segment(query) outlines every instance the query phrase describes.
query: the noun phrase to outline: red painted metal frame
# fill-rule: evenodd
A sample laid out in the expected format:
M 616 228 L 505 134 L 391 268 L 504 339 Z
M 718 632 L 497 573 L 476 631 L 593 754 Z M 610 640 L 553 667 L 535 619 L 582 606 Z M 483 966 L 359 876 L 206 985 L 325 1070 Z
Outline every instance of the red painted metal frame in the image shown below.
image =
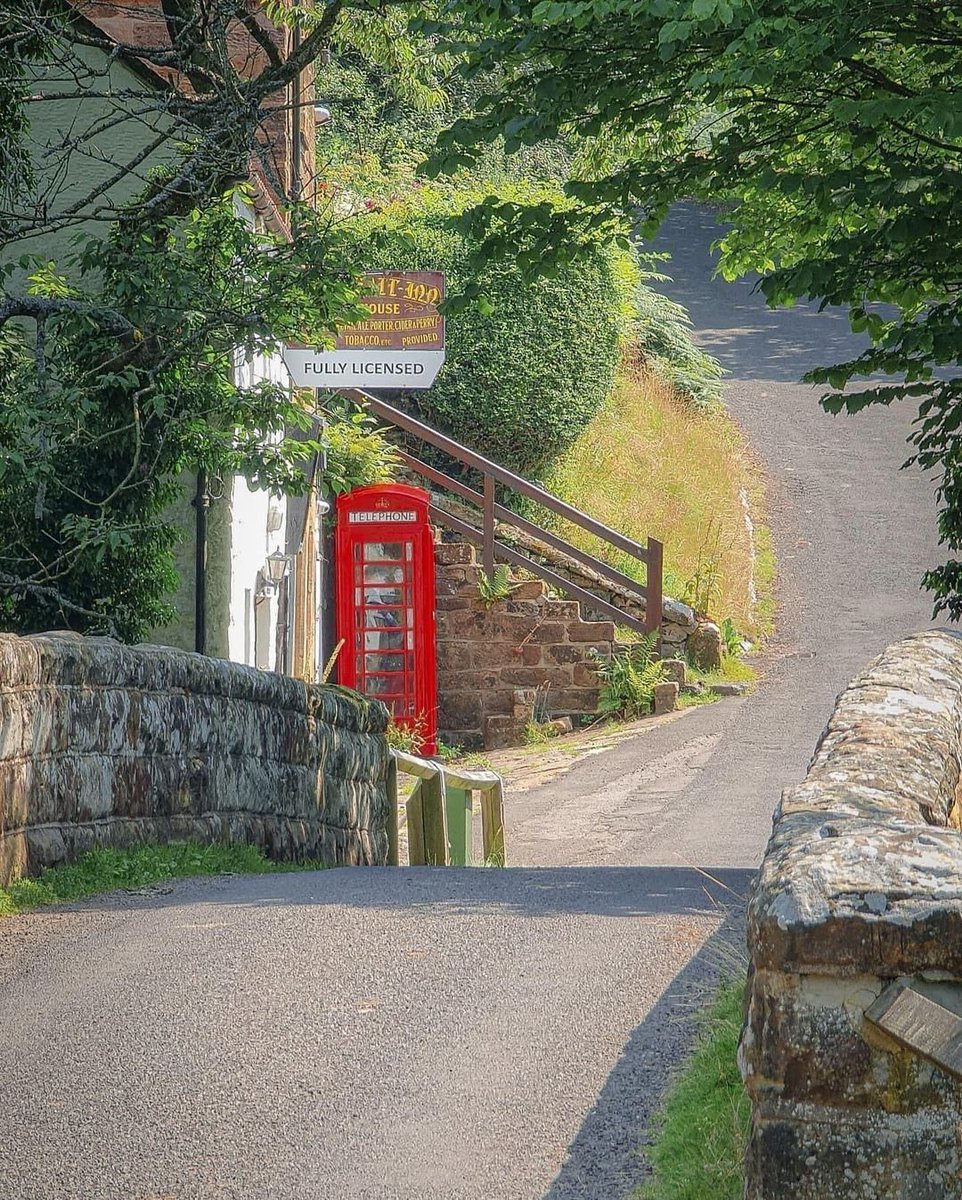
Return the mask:
M 429 512 L 431 498 L 425 490 L 405 484 L 383 484 L 360 489 L 338 498 L 335 555 L 337 637 L 345 642 L 338 659 L 338 682 L 386 704 L 399 726 L 418 730 L 423 739 L 420 752 L 431 756 L 436 750 L 437 718 L 437 687 L 434 548 Z M 392 519 L 392 514 L 409 514 L 413 519 Z

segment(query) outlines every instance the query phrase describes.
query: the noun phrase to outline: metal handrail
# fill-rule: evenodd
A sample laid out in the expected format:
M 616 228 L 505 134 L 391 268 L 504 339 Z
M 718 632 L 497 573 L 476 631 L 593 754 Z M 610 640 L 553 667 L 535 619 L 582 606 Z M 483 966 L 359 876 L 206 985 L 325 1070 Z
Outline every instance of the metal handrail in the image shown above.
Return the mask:
M 479 534 L 484 571 L 493 576 L 496 556 L 511 561 L 522 560 L 521 564 L 546 579 L 544 567 L 495 539 L 495 523 L 498 518 L 530 533 L 593 569 L 599 574 L 644 597 L 646 605 L 645 622 L 639 622 L 551 572 L 551 584 L 580 600 L 588 594 L 596 608 L 617 613 L 616 619 L 650 632 L 661 624 L 663 596 L 663 544 L 650 536 L 644 546 L 589 516 L 556 496 L 365 391 L 352 388 L 346 394 L 392 425 L 439 449 L 461 463 L 480 472 L 483 478 L 483 492 L 479 493 L 428 466 L 412 455 L 401 454 L 412 469 L 482 508 L 482 528 Z M 495 483 L 500 483 L 589 532 L 646 565 L 646 581 L 644 585 L 498 504 L 495 495 Z M 435 509 L 438 518 L 457 530 L 454 519 Z
M 646 585 L 616 569 L 538 525 L 495 502 L 494 511 L 495 518 L 537 539 L 591 569 L 611 582 L 645 599 L 646 595 Z M 433 482 L 480 507 L 483 505 L 483 495 L 466 485 L 402 450 L 398 450 L 399 458 L 412 470 Z
M 473 851 L 473 792 L 480 792 L 483 862 L 488 865 L 505 866 L 504 825 L 504 787 L 502 777 L 491 770 L 467 771 L 392 749 L 388 777 L 388 793 L 390 813 L 388 829 L 388 864 L 400 865 L 398 772 L 414 775 L 418 782 L 406 802 L 409 865 L 470 865 Z

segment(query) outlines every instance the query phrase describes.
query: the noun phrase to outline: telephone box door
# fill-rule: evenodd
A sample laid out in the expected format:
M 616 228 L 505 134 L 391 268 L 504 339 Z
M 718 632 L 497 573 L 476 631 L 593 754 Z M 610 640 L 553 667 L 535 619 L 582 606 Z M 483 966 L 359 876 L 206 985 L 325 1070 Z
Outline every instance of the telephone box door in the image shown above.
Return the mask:
M 437 709 L 434 546 L 429 521 L 429 495 L 421 489 L 403 484 L 384 484 L 361 489 L 337 498 L 336 558 L 338 639 L 345 641 L 338 660 L 339 682 L 386 704 L 397 725 L 417 731 L 425 754 L 435 753 Z

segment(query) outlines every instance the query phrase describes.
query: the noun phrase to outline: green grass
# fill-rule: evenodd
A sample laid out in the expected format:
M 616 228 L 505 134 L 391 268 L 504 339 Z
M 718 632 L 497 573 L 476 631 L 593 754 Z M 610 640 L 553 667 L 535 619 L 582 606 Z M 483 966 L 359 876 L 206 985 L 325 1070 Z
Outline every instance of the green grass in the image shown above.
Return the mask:
M 124 850 L 98 849 L 81 856 L 76 863 L 46 870 L 34 878 L 24 878 L 0 890 L 0 916 L 11 915 L 38 907 L 68 902 L 111 890 L 136 888 L 175 878 L 224 874 L 256 874 L 305 869 L 319 869 L 325 865 L 317 862 L 280 863 L 267 859 L 257 848 L 246 845 L 203 845 L 191 842 L 173 842 L 165 845 L 147 844 Z
M 707 684 L 722 682 L 740 682 L 748 684 L 750 688 L 757 681 L 757 672 L 753 666 L 743 659 L 733 655 L 724 655 L 719 671 L 705 672 L 689 665 L 688 670 L 689 679 Z
M 710 1008 L 704 1015 L 696 1047 L 656 1121 L 653 1144 L 646 1150 L 653 1167 L 653 1176 L 636 1194 L 636 1200 L 743 1200 L 743 1158 L 749 1130 L 750 1108 L 737 1068 L 736 1053 L 742 1022 L 744 982 L 724 982 Z
M 723 698 L 716 693 L 707 691 L 699 693 L 683 693 L 678 696 L 677 707 L 681 709 L 692 707 L 709 705 L 719 701 Z

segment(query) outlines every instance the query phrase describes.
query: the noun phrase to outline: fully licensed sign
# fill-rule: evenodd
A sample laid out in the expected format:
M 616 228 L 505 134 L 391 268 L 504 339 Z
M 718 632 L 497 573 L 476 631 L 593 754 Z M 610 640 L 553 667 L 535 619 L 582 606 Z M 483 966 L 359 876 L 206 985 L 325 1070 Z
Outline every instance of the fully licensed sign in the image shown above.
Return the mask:
M 431 387 L 444 361 L 444 320 L 436 307 L 444 298 L 444 275 L 438 272 L 373 272 L 365 278 L 365 293 L 359 302 L 369 313 L 362 321 L 339 329 L 334 349 L 322 352 L 294 345 L 285 349 L 284 360 L 296 385 L 334 389 L 356 387 L 422 389 Z

